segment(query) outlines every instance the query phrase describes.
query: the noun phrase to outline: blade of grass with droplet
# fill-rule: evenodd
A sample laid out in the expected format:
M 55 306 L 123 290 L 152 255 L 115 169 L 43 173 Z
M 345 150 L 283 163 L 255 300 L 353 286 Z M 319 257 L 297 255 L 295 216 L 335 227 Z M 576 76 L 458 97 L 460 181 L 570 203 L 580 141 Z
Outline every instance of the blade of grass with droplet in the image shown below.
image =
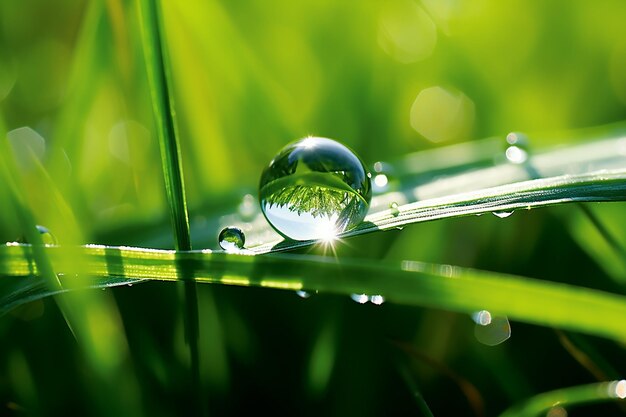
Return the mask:
M 336 259 L 309 255 L 277 254 L 254 256 L 205 251 L 192 251 L 186 252 L 98 246 L 82 247 L 82 255 L 87 258 L 85 276 L 174 281 L 190 277 L 197 282 L 294 290 L 305 290 L 347 295 L 355 293 L 382 294 L 388 302 L 468 313 L 484 309 L 499 315 L 506 315 L 511 319 L 540 325 L 566 329 L 626 342 L 626 331 L 621 318 L 626 316 L 626 297 L 593 289 L 479 270 L 409 261 L 400 263 L 359 259 Z M 27 276 L 37 272 L 28 245 L 8 246 L 0 246 L 0 276 Z M 64 271 L 59 247 L 45 247 L 46 253 L 57 270 Z M 91 286 L 96 283 L 85 277 L 82 285 Z
M 624 398 L 623 395 L 626 394 L 626 381 L 615 381 L 596 383 L 565 388 L 539 394 L 519 405 L 514 406 L 501 414 L 500 417 L 537 417 L 542 415 L 555 406 L 562 407 L 569 407 L 596 402 L 605 401 L 616 401 Z
M 440 219 L 496 212 L 509 212 L 522 209 L 530 209 L 565 203 L 593 201 L 603 202 L 618 201 L 626 201 L 626 168 L 621 170 L 603 171 L 577 175 L 567 175 L 533 180 L 444 197 L 401 205 L 395 210 L 386 210 L 367 216 L 364 222 L 351 231 L 338 235 L 339 239 L 375 232 L 400 228 L 415 223 Z M 279 240 L 251 248 L 249 249 L 257 254 L 294 249 L 313 245 L 317 241 L 295 241 Z

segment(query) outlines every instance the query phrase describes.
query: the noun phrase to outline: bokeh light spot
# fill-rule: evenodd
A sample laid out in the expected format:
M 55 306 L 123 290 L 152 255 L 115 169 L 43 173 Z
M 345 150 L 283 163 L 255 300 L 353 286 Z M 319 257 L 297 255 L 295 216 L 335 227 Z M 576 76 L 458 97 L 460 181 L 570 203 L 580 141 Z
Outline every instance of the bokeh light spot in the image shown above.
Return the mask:
M 415 99 L 410 111 L 410 124 L 413 129 L 427 139 L 434 142 L 439 142 L 457 139 L 468 136 L 473 128 L 475 112 L 475 107 L 473 102 L 461 92 L 437 86 L 423 89 Z

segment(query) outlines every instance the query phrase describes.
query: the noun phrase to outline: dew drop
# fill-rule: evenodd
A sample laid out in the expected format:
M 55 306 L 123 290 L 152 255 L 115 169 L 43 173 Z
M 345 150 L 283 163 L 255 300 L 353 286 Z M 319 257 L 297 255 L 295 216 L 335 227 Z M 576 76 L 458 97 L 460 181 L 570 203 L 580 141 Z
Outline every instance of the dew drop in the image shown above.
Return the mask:
M 220 247 L 224 250 L 228 252 L 237 252 L 243 248 L 245 243 L 245 235 L 243 231 L 236 227 L 230 226 L 223 229 L 220 233 L 218 239 Z
M 517 146 L 523 149 L 527 148 L 529 144 L 529 142 L 528 138 L 525 134 L 518 132 L 512 132 L 508 134 L 507 133 L 506 140 L 507 144 L 511 146 Z
M 510 338 L 511 334 L 511 327 L 508 318 L 505 316 L 492 315 L 489 311 L 483 310 L 472 315 L 472 317 L 476 324 L 475 323 L 474 333 L 477 340 L 481 343 L 488 346 L 495 346 L 502 343 Z
M 387 163 L 378 161 L 380 162 L 373 163 L 372 170 L 374 174 L 372 182 L 372 189 L 373 193 L 379 194 L 388 191 L 390 185 L 391 177 L 393 170 L 392 166 Z
M 262 212 L 273 228 L 283 236 L 294 240 L 333 239 L 337 234 L 351 230 L 361 223 L 367 213 L 371 199 L 371 182 L 364 164 L 351 150 L 334 140 L 318 137 L 308 137 L 287 145 L 272 160 L 261 176 L 259 195 Z
M 529 141 L 526 135 L 522 133 L 516 132 L 510 132 L 506 137 L 506 146 L 505 155 L 508 161 L 515 164 L 522 164 L 527 161 L 528 157 L 528 153 Z
M 492 214 L 499 218 L 506 218 L 512 215 L 513 213 L 513 211 L 500 211 L 496 212 L 493 212 Z
M 383 304 L 385 300 L 383 296 L 381 295 L 373 295 L 369 297 L 369 301 L 372 303 L 376 305 L 381 305 Z
M 391 214 L 394 216 L 398 216 L 399 214 L 399 207 L 397 202 L 391 202 L 389 206 Z
M 309 292 L 301 290 L 299 290 L 295 292 L 301 298 L 306 299 L 310 297 L 311 297 L 312 294 Z
M 352 300 L 360 304 L 364 304 L 368 302 L 369 301 L 369 297 L 365 294 L 351 294 L 350 297 Z
M 49 246 L 55 245 L 58 243 L 56 238 L 50 231 L 47 227 L 40 225 L 36 225 L 36 228 L 40 235 L 42 241 L 44 245 Z M 23 236 L 16 240 L 17 243 L 29 243 L 25 236 Z

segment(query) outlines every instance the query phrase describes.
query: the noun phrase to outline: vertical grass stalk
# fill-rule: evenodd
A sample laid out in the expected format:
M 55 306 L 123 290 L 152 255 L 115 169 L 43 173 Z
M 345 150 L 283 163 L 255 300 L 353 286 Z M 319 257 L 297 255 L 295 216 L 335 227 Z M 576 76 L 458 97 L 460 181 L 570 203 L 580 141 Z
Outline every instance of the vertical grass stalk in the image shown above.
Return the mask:
M 159 140 L 163 171 L 172 224 L 175 235 L 175 246 L 177 250 L 186 251 L 191 250 L 191 244 L 180 148 L 174 116 L 174 107 L 169 63 L 164 35 L 164 25 L 159 0 L 137 0 L 144 53 L 156 127 Z M 184 283 L 185 326 L 186 340 L 189 345 L 194 401 L 199 402 L 199 364 L 198 341 L 198 310 L 196 284 L 192 280 Z

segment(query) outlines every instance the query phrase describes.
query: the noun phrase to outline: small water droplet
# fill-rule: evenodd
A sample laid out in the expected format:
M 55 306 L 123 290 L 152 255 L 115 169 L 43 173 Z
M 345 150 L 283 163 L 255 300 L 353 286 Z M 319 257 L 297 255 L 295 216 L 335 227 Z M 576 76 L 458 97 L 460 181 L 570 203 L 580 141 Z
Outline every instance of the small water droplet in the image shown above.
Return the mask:
M 506 137 L 506 146 L 505 155 L 508 161 L 515 164 L 522 164 L 527 161 L 528 157 L 529 147 L 529 141 L 526 135 L 522 133 L 518 132 L 510 132 Z
M 491 323 L 492 318 L 490 312 L 486 310 L 482 310 L 472 314 L 472 318 L 475 322 L 475 323 L 483 326 L 488 325 Z
M 297 290 L 296 293 L 299 297 L 305 299 L 311 297 L 312 294 L 309 292 L 301 290 Z
M 352 300 L 360 304 L 364 304 L 368 302 L 369 301 L 369 297 L 365 294 L 351 294 L 350 297 Z
M 517 164 L 521 164 L 527 161 L 528 155 L 527 151 L 517 146 L 510 146 L 505 150 L 505 155 L 508 161 Z
M 56 245 L 57 241 L 56 237 L 51 233 L 49 229 L 44 226 L 40 225 L 36 225 L 37 230 L 41 236 L 42 241 L 44 245 L 49 246 Z M 16 240 L 16 242 L 21 243 L 29 243 L 25 236 L 23 236 Z
M 372 184 L 372 189 L 374 193 L 378 194 L 386 192 L 389 188 L 390 185 L 391 175 L 393 171 L 393 168 L 390 164 L 380 161 L 373 164 L 372 169 L 374 173 Z
M 483 310 L 471 315 L 476 324 L 474 330 L 475 338 L 481 343 L 490 346 L 494 346 L 502 343 L 510 338 L 511 334 L 511 327 L 508 318 L 505 316 L 492 315 L 489 311 Z
M 236 227 L 230 226 L 223 229 L 220 233 L 218 239 L 220 247 L 224 250 L 228 252 L 237 252 L 243 248 L 245 243 L 245 235 L 243 231 Z
M 390 210 L 390 211 L 393 216 L 398 216 L 399 214 L 399 208 L 398 203 L 394 202 L 393 202 L 389 204 Z
M 369 299 L 371 303 L 375 304 L 376 305 L 381 305 L 383 304 L 385 300 L 383 296 L 381 295 L 371 295 Z
M 367 213 L 371 199 L 371 182 L 363 163 L 350 149 L 331 139 L 316 137 L 309 137 L 290 144 L 283 148 L 270 163 L 261 176 L 259 196 L 262 212 L 274 229 L 283 236 L 294 240 L 331 239 L 338 234 L 352 229 L 361 223 Z
M 521 148 L 527 148 L 529 144 L 529 142 L 528 137 L 524 134 L 520 132 L 509 132 L 511 133 L 507 134 L 506 139 L 507 144 L 513 146 L 517 146 Z
M 613 381 L 613 382 L 609 384 L 609 395 L 615 397 L 622 399 L 626 399 L 626 380 L 621 380 L 617 381 Z
M 506 218 L 512 215 L 513 213 L 513 211 L 496 211 L 498 212 L 493 212 L 492 214 L 499 218 Z

